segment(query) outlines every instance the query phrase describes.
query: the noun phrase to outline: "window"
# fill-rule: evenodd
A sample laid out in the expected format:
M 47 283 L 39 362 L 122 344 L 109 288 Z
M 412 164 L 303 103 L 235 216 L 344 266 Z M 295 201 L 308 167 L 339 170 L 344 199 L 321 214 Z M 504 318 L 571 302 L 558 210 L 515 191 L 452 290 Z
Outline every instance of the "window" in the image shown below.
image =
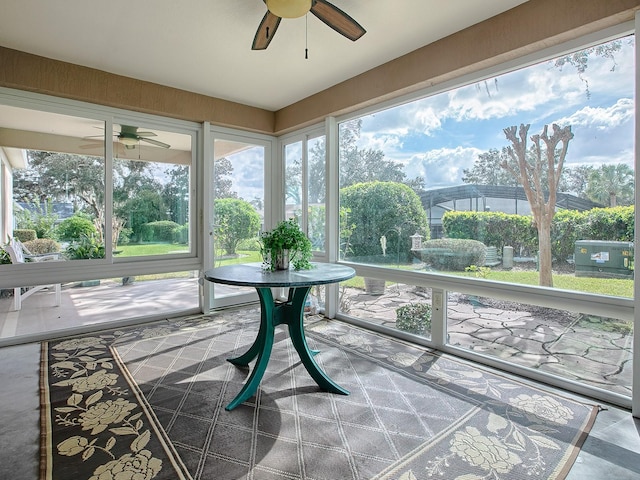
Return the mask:
M 190 135 L 170 132 L 139 126 L 122 124 L 114 126 L 114 158 L 112 172 L 113 186 L 112 247 L 118 259 L 129 257 L 190 253 L 190 234 L 191 170 L 192 156 Z
M 302 140 L 285 143 L 284 148 L 285 172 L 285 218 L 299 218 L 312 243 L 312 247 L 315 252 L 325 252 L 325 220 L 326 216 L 325 197 L 325 178 L 326 158 L 325 135 L 306 135 Z
M 27 94 L 22 102 L 0 105 L 0 267 L 4 273 L 0 278 L 5 294 L 0 301 L 0 338 L 153 315 L 198 309 L 200 302 L 197 275 L 200 265 L 196 250 L 193 200 L 195 196 L 193 178 L 197 125 L 145 117 L 148 121 L 116 119 L 111 111 L 48 98 L 43 102 Z M 56 315 L 42 314 L 54 306 L 59 307 Z M 11 254 L 19 250 L 25 254 L 23 258 Z
M 574 380 L 578 377 L 569 364 L 571 348 L 605 352 L 602 348 L 608 341 L 619 346 L 612 369 L 625 373 L 614 378 L 602 368 L 577 379 L 590 386 L 626 395 L 630 392 L 631 301 L 634 289 L 634 198 L 635 36 L 626 36 L 414 101 L 339 122 L 340 228 L 340 259 L 354 263 L 363 276 L 343 285 L 349 292 L 340 303 L 343 313 L 355 317 L 353 305 L 375 309 L 376 314 L 365 315 L 372 323 L 398 329 L 392 310 L 413 295 L 423 295 L 427 304 L 436 303 L 427 287 L 435 282 L 444 287 L 443 337 L 433 341 Z M 542 324 L 534 314 L 541 310 L 563 320 L 552 326 Z M 457 333 L 461 326 L 474 331 L 474 341 L 461 341 Z M 522 350 L 504 330 L 519 330 Z M 624 307 L 606 315 L 606 305 Z M 385 287 L 372 287 L 375 280 L 387 280 Z M 538 355 L 541 364 L 530 365 L 531 355 Z M 553 288 L 552 296 L 538 287 Z M 567 310 L 557 307 L 561 297 Z

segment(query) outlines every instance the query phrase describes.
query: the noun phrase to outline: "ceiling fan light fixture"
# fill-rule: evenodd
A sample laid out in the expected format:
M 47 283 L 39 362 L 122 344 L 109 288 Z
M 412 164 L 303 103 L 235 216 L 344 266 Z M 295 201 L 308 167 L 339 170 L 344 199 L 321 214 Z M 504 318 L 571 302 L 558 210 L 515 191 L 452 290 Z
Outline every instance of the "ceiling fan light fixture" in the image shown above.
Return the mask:
M 118 139 L 120 143 L 121 143 L 126 146 L 134 146 L 138 144 L 138 138 L 131 137 L 125 136 L 120 136 Z
M 303 16 L 310 11 L 312 4 L 312 0 L 266 0 L 266 4 L 269 11 L 276 16 L 283 18 L 298 18 Z

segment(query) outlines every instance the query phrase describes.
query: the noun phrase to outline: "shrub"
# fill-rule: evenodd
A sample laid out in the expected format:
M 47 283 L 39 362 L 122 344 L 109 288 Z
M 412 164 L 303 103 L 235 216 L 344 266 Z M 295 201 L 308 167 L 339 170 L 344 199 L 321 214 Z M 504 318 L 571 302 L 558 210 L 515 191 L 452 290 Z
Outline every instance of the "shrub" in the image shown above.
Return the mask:
M 36 231 L 32 229 L 14 229 L 13 234 L 14 238 L 18 240 L 23 243 L 36 239 L 37 237 Z
M 39 255 L 58 252 L 60 251 L 60 245 L 55 241 L 51 239 L 48 238 L 44 239 L 36 239 L 22 243 L 28 251 L 35 255 Z
M 410 303 L 396 309 L 396 328 L 418 335 L 423 335 L 430 330 L 432 309 L 430 305 L 425 303 Z
M 423 247 L 420 251 L 421 260 L 429 265 L 433 268 L 440 270 L 463 271 L 471 265 L 484 265 L 485 259 L 486 246 L 481 242 L 475 240 L 455 239 L 436 239 L 423 243 Z
M 0 247 L 0 264 L 12 264 L 11 259 L 9 253 L 4 248 Z
M 397 182 L 382 182 L 377 181 L 356 184 L 343 188 L 340 193 L 341 206 L 350 212 L 346 224 L 356 226 L 352 229 L 347 256 L 354 257 L 378 256 L 379 261 L 382 256 L 380 238 L 384 235 L 387 239 L 387 249 L 390 261 L 406 261 L 409 257 L 411 245 L 411 237 L 416 231 L 425 238 L 429 239 L 428 220 L 418 195 L 408 186 Z
M 162 220 L 160 221 L 156 221 L 145 224 L 142 228 L 142 240 L 150 242 L 173 242 L 175 234 L 173 233 L 181 226 L 175 222 L 167 220 Z
M 26 208 L 22 209 L 14 209 L 16 223 L 19 229 L 31 229 L 36 231 L 36 238 L 50 238 L 54 235 L 55 224 L 58 219 L 58 215 L 53 210 L 53 202 L 48 200 L 39 204 L 33 203 L 28 203 Z
M 105 257 L 105 248 L 103 244 L 99 243 L 95 237 L 90 237 L 84 236 L 80 240 L 70 244 L 65 251 L 65 256 L 71 260 L 88 259 L 99 259 Z
M 57 238 L 64 241 L 77 241 L 85 237 L 90 237 L 96 234 L 97 231 L 94 224 L 89 217 L 83 214 L 76 214 L 71 217 L 67 218 L 60 223 L 57 228 L 56 231 Z
M 585 230 L 586 239 L 617 241 L 633 241 L 633 229 L 630 230 L 630 226 L 633 227 L 633 220 L 634 206 L 626 207 L 602 208 L 596 208 L 587 212 Z
M 189 236 L 189 224 L 180 225 L 174 229 L 173 236 L 173 242 L 180 244 L 188 244 Z
M 254 206 L 245 200 L 233 198 L 222 198 L 214 201 L 214 207 L 216 228 L 215 230 L 216 240 L 221 248 L 229 255 L 235 255 L 238 244 L 241 240 L 249 239 L 257 236 L 260 229 L 261 219 Z
M 494 212 L 454 211 L 444 213 L 442 220 L 446 238 L 469 239 L 478 240 L 489 246 L 495 246 L 500 253 L 506 245 L 513 247 L 515 252 L 525 251 L 530 252 L 537 252 L 537 230 L 533 224 L 531 216 L 527 216 Z
M 575 247 L 575 242 L 583 238 L 585 234 L 585 225 L 587 213 L 573 210 L 560 210 L 555 214 L 551 229 L 551 246 L 553 259 L 557 262 L 565 262 L 567 258 L 574 254 Z
M 559 209 L 555 214 L 551 230 L 552 254 L 555 262 L 563 262 L 574 253 L 576 240 L 633 241 L 634 229 L 634 206 L 608 208 L 597 208 L 587 211 L 581 211 Z M 537 233 L 530 216 L 506 214 L 497 212 L 465 212 L 446 212 L 442 219 L 445 235 L 449 238 L 465 238 L 479 240 L 487 245 L 496 246 L 500 252 L 505 245 L 513 246 L 516 253 L 527 252 L 533 255 L 537 250 Z

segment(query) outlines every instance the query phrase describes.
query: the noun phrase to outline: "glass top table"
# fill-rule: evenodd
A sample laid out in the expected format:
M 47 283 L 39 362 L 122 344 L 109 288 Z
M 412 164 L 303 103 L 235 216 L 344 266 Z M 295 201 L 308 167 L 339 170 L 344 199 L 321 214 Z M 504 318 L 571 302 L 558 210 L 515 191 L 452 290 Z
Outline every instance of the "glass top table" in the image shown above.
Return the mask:
M 328 392 L 349 395 L 348 391 L 335 383 L 319 367 L 313 357 L 320 352 L 309 349 L 304 332 L 304 304 L 312 286 L 341 282 L 356 276 L 353 268 L 341 265 L 324 263 L 312 263 L 312 268 L 308 270 L 288 270 L 264 271 L 260 263 L 223 266 L 208 270 L 203 274 L 206 280 L 216 283 L 239 286 L 247 286 L 256 288 L 260 302 L 261 310 L 260 327 L 256 339 L 250 348 L 239 357 L 228 359 L 232 364 L 247 367 L 251 361 L 256 360 L 253 370 L 241 390 L 233 400 L 226 406 L 226 410 L 233 409 L 254 395 L 263 376 L 269 360 L 274 340 L 274 332 L 276 325 L 287 325 L 292 343 L 308 373 L 321 388 Z M 289 287 L 289 294 L 286 302 L 275 303 L 271 289 L 274 287 Z

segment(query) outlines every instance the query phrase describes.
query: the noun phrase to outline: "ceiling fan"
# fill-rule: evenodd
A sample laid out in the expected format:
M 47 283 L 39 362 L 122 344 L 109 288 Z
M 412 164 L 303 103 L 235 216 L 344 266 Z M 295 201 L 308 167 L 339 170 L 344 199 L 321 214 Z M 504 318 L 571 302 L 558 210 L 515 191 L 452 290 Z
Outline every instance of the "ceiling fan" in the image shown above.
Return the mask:
M 158 135 L 150 131 L 138 131 L 138 127 L 135 126 L 121 125 L 120 131 L 113 132 L 117 140 L 120 143 L 127 149 L 133 149 L 142 141 L 163 148 L 170 148 L 170 145 L 151 138 Z M 84 137 L 88 139 L 92 137 Z
M 170 145 L 148 137 L 158 136 L 154 132 L 146 131 L 138 131 L 138 127 L 133 126 L 121 125 L 120 132 L 117 132 L 116 136 L 119 142 L 123 144 L 128 149 L 133 149 L 141 141 L 163 148 L 170 148 Z
M 356 21 L 339 8 L 325 0 L 264 0 L 268 10 L 264 16 L 256 32 L 252 46 L 252 50 L 263 50 L 267 48 L 276 32 L 282 18 L 298 18 L 310 12 L 327 25 L 350 40 L 355 41 L 365 34 L 366 30 Z

